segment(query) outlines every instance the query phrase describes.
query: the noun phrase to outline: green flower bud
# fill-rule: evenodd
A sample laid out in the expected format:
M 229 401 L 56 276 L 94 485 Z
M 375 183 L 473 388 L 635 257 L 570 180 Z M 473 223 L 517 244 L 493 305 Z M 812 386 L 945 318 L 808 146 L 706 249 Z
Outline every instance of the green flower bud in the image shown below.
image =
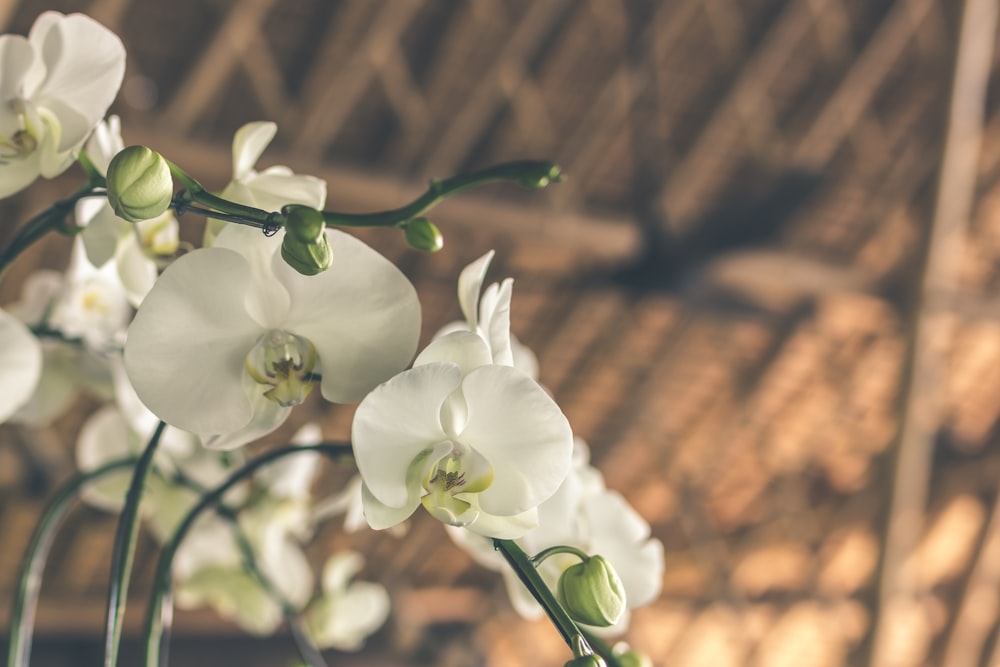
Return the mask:
M 165 212 L 169 206 L 173 195 L 173 182 L 167 162 L 160 154 L 144 146 L 138 145 L 128 147 L 119 152 L 110 162 L 106 178 L 109 202 L 117 216 L 131 222 L 135 222 L 154 218 Z
M 419 250 L 432 252 L 436 252 L 442 249 L 443 245 L 443 236 L 437 227 L 426 218 L 415 218 L 404 223 L 404 230 L 406 241 L 410 247 Z
M 539 189 L 545 187 L 553 182 L 559 182 L 564 179 L 560 168 L 556 165 L 550 162 L 531 162 L 529 166 L 518 179 L 522 186 Z
M 315 275 L 329 268 L 332 264 L 332 253 L 327 236 L 323 234 L 314 242 L 302 242 L 290 233 L 286 233 L 281 246 L 281 254 L 286 263 L 298 272 L 308 276 Z
M 578 657 L 566 662 L 564 667 L 606 667 L 606 662 L 599 655 L 593 654 Z
M 285 227 L 287 235 L 291 235 L 298 241 L 302 243 L 314 243 L 324 234 L 325 222 L 321 212 L 308 206 L 292 204 L 283 207 L 282 212 L 286 217 Z
M 623 667 L 653 667 L 652 660 L 646 655 L 631 648 L 627 643 L 620 642 L 613 647 L 612 652 L 616 661 Z
M 623 584 L 612 566 L 602 556 L 593 556 L 566 569 L 558 580 L 557 597 L 570 616 L 580 623 L 601 627 L 611 626 L 620 618 L 626 607 L 626 599 Z

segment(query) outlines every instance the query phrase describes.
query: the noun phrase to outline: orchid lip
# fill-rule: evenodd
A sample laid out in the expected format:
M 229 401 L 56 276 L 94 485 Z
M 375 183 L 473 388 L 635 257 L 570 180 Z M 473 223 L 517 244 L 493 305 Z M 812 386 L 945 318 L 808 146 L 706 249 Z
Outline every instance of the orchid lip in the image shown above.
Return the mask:
M 308 339 L 283 330 L 273 329 L 262 335 L 245 358 L 245 367 L 251 378 L 259 384 L 270 387 L 263 395 L 285 408 L 301 404 L 310 393 L 318 376 L 313 372 L 316 368 L 318 359 L 315 347 Z

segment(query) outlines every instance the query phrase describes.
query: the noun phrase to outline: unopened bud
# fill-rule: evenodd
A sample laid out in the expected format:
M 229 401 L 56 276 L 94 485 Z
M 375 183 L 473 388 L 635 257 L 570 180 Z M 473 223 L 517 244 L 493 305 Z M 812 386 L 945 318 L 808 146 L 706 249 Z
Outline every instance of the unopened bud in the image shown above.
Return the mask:
M 443 236 L 437 227 L 426 218 L 415 218 L 406 222 L 404 226 L 404 230 L 405 238 L 409 246 L 415 249 L 425 251 L 436 252 L 442 249 L 443 245 Z
M 558 166 L 550 162 L 531 162 L 518 179 L 522 186 L 539 189 L 545 187 L 551 183 L 561 181 L 563 177 L 561 170 Z
M 558 582 L 557 593 L 559 600 L 571 617 L 584 624 L 601 627 L 611 626 L 618 621 L 626 607 L 626 598 L 622 582 L 611 565 L 602 556 L 593 556 L 568 568 L 562 574 Z
M 300 242 L 305 243 L 316 242 L 323 234 L 326 227 L 322 212 L 307 206 L 296 204 L 285 205 L 281 212 L 286 216 L 285 228 L 287 235 L 291 235 Z
M 138 145 L 128 147 L 119 152 L 110 162 L 106 178 L 109 202 L 117 216 L 130 222 L 134 222 L 154 218 L 165 212 L 169 206 L 173 195 L 173 182 L 167 162 L 160 154 L 144 146 Z
M 325 231 L 325 222 L 321 211 L 302 205 L 288 205 L 283 208 L 283 212 L 286 217 L 285 225 L 286 231 L 281 248 L 281 254 L 286 263 L 303 275 L 312 276 L 328 269 L 332 264 L 332 252 Z
M 599 655 L 593 654 L 577 657 L 566 662 L 564 667 L 606 667 L 606 662 Z
M 633 649 L 627 644 L 623 642 L 620 642 L 613 647 L 612 652 L 615 659 L 621 667 L 653 667 L 652 660 L 645 654 Z

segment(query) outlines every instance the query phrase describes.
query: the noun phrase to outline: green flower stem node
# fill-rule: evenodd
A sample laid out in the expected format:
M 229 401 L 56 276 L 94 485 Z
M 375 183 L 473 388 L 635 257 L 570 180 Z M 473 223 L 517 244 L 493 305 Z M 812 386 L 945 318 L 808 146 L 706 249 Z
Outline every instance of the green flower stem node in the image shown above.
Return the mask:
M 110 162 L 106 176 L 109 202 L 117 216 L 131 222 L 136 222 L 156 217 L 165 212 L 170 205 L 173 194 L 173 182 L 169 167 L 165 159 L 158 153 L 144 146 L 137 145 L 128 147 L 119 152 Z
M 321 211 L 300 205 L 287 205 L 282 212 L 285 217 L 286 233 L 282 242 L 281 254 L 286 263 L 303 275 L 312 276 L 328 269 L 332 264 L 332 251 L 324 231 L 326 225 Z
M 285 223 L 286 233 L 302 243 L 310 243 L 317 242 L 324 233 L 325 225 L 323 214 L 319 211 L 304 205 L 291 204 L 283 207 L 282 212 L 286 219 Z
M 420 251 L 437 252 L 443 248 L 443 237 L 439 229 L 431 222 L 427 218 L 419 217 L 407 221 L 403 226 L 406 241 L 410 247 Z
M 582 562 L 569 567 L 560 576 L 557 589 L 557 599 L 576 622 L 599 627 L 608 627 L 617 622 L 626 608 L 626 598 L 623 584 L 611 564 L 601 556 L 595 555 Z

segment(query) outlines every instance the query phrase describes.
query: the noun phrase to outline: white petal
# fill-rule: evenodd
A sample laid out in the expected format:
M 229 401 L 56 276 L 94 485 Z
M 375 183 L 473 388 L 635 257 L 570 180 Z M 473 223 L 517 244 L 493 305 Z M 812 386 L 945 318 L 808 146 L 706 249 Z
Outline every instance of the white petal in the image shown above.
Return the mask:
M 499 286 L 494 283 L 484 292 L 480 305 L 480 325 L 488 339 L 495 364 L 513 366 L 513 359 L 511 347 L 510 322 L 510 308 L 513 280 L 507 277 Z
M 79 393 L 82 383 L 81 368 L 85 354 L 82 350 L 63 343 L 46 341 L 42 346 L 42 370 L 33 393 L 25 404 L 11 417 L 12 421 L 38 426 L 45 426 L 65 411 Z
M 435 446 L 446 438 L 440 419 L 441 408 L 447 398 L 460 385 L 461 377 L 459 369 L 451 364 L 438 363 L 423 366 L 403 372 L 377 388 L 362 401 L 355 414 L 352 429 L 352 439 L 357 465 L 366 485 L 380 501 L 394 507 L 399 507 L 408 501 L 407 476 L 415 458 L 424 451 Z
M 324 592 L 330 594 L 335 594 L 347 588 L 348 583 L 364 566 L 364 559 L 359 553 L 352 551 L 344 551 L 335 554 L 326 561 L 322 574 L 321 585 Z
M 276 277 L 273 268 L 276 261 L 282 261 L 280 257 L 281 236 L 267 237 L 260 230 L 247 226 L 235 224 L 229 224 L 216 236 L 212 247 L 229 249 L 242 255 L 249 264 L 251 281 L 247 288 L 245 304 L 249 314 L 262 327 L 268 329 L 282 329 L 286 327 L 290 305 L 290 297 L 288 291 Z
M 7 102 L 14 99 L 22 99 L 27 97 L 44 75 L 44 67 L 35 48 L 24 36 L 7 34 L 0 36 L 0 100 Z M 16 122 L 16 114 L 5 104 L 5 108 L 0 111 L 0 132 L 9 136 L 12 132 L 11 121 Z
M 86 144 L 85 149 L 87 156 L 101 174 L 106 175 L 107 169 L 112 158 L 125 147 L 121 134 L 120 119 L 116 114 L 97 124 Z
M 250 173 L 257 161 L 276 134 L 277 126 L 274 122 L 266 121 L 259 121 L 245 124 L 234 135 L 232 151 L 233 161 L 233 174 L 235 180 L 242 180 Z
M 89 471 L 117 459 L 134 454 L 128 426 L 117 410 L 110 407 L 106 407 L 93 415 L 86 421 L 80 431 L 76 449 L 76 459 L 78 468 L 84 472 Z M 121 509 L 132 475 L 132 468 L 127 468 L 120 471 L 112 473 L 88 485 L 84 490 L 84 498 L 88 503 L 106 510 L 117 511 Z
M 125 349 L 125 367 L 137 394 L 152 411 L 167 422 L 189 431 L 212 434 L 231 433 L 247 425 L 254 413 L 243 387 L 244 359 L 262 332 L 245 310 L 244 302 L 251 279 L 249 266 L 243 257 L 227 249 L 207 248 L 183 256 L 167 268 L 145 299 L 130 327 Z
M 154 284 L 158 275 L 156 263 L 147 256 L 139 246 L 138 242 L 134 235 L 129 235 L 119 244 L 116 256 L 116 264 L 120 281 L 125 290 L 126 296 L 130 304 L 137 309 Z
M 288 204 L 300 204 L 320 210 L 324 208 L 327 193 L 325 181 L 314 176 L 295 174 L 283 167 L 273 167 L 245 179 L 243 184 L 254 200 L 253 206 L 268 211 L 280 211 L 282 207 Z
M 228 450 L 237 448 L 254 441 L 272 432 L 281 426 L 291 413 L 292 408 L 281 406 L 263 395 L 270 388 L 254 382 L 245 371 L 241 380 L 245 396 L 249 402 L 252 415 L 249 421 L 244 426 L 233 431 L 216 434 L 200 434 L 199 437 L 206 448 L 217 450 Z
M 473 371 L 463 379 L 462 390 L 469 408 L 468 422 L 460 440 L 484 455 L 494 467 L 495 475 L 493 484 L 479 495 L 480 506 L 488 513 L 507 516 L 519 513 L 536 506 L 555 492 L 567 475 L 570 467 L 573 445 L 572 433 L 565 417 L 555 403 L 541 387 L 529 377 L 508 366 L 483 366 Z
M 96 267 L 101 267 L 115 255 L 119 241 L 129 230 L 127 222 L 117 217 L 106 199 L 102 198 L 86 198 L 80 201 L 76 206 L 75 216 L 78 224 L 86 225 L 81 235 L 88 259 Z
M 664 563 L 663 543 L 651 538 L 649 525 L 627 502 L 621 495 L 613 491 L 606 491 L 584 500 L 583 509 L 591 526 L 592 534 L 591 551 L 607 558 L 621 578 L 625 590 L 629 608 L 635 608 L 650 602 L 658 596 L 661 588 Z
M 0 161 L 0 199 L 7 197 L 18 192 L 33 183 L 41 174 L 41 157 L 40 152 L 36 150 L 24 159 L 8 161 Z
M 471 330 L 475 330 L 479 322 L 479 301 L 485 277 L 496 251 L 491 250 L 484 255 L 470 264 L 461 272 L 458 282 L 458 297 L 461 309 L 468 325 Z
M 434 340 L 420 353 L 413 363 L 414 367 L 437 362 L 449 362 L 458 365 L 463 375 L 480 366 L 492 364 L 493 360 L 489 346 L 478 334 L 466 330 L 452 332 Z
M 372 529 L 379 530 L 390 528 L 397 525 L 408 518 L 420 504 L 419 498 L 415 493 L 411 497 L 411 502 L 405 502 L 401 507 L 391 507 L 381 502 L 371 493 L 366 485 L 362 485 L 362 504 L 365 518 Z
M 40 376 L 42 367 L 42 353 L 40 344 L 23 323 L 0 309 L 0 378 L 0 422 L 4 421 L 29 400 L 34 392 Z
M 304 276 L 291 269 L 279 256 L 275 257 L 274 272 L 291 294 L 291 308 L 286 329 L 309 339 L 318 351 L 322 375 L 321 391 L 324 398 L 337 403 L 356 403 L 377 385 L 404 369 L 412 358 L 417 344 L 420 326 L 420 308 L 414 288 L 402 273 L 389 261 L 357 239 L 337 231 L 327 231 L 333 255 L 332 268 L 315 276 Z
M 538 526 L 537 508 L 532 508 L 518 514 L 507 516 L 500 516 L 491 514 L 480 509 L 480 513 L 474 522 L 465 528 L 482 536 L 501 539 L 515 539 L 530 531 Z
M 125 65 L 125 50 L 119 38 L 109 30 L 89 17 L 79 14 L 64 16 L 49 11 L 38 18 L 28 38 L 40 52 L 46 68 L 46 77 L 32 97 L 39 105 L 53 110 L 59 117 L 61 125 L 71 127 L 73 131 L 64 131 L 57 150 L 66 151 L 82 142 L 90 131 L 104 115 L 117 94 L 123 77 Z M 64 121 L 65 110 L 71 110 L 86 121 L 82 126 Z

